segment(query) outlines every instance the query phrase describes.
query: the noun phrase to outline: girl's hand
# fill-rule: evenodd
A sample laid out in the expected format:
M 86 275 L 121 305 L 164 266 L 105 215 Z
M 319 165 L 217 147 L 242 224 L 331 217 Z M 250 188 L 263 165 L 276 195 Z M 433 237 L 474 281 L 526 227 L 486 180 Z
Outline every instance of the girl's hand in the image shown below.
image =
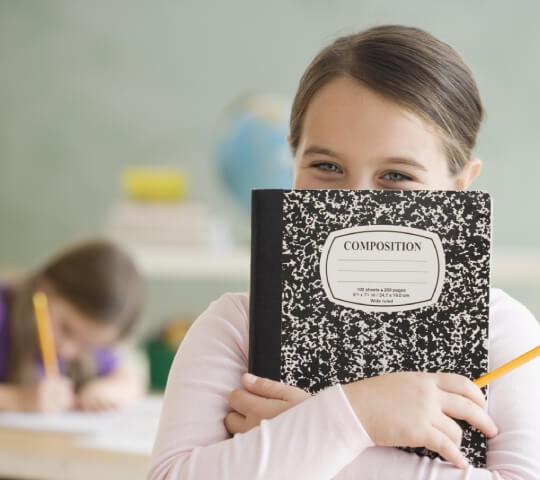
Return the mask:
M 458 374 L 442 373 L 437 374 L 412 372 L 401 372 L 371 378 L 344 385 L 343 389 L 349 400 L 358 418 L 374 443 L 380 446 L 425 447 L 440 454 L 444 458 L 460 468 L 466 467 L 467 463 L 459 448 L 462 437 L 462 430 L 452 418 L 464 420 L 490 437 L 497 435 L 497 427 L 485 411 L 485 399 L 480 389 L 473 382 Z
M 36 384 L 28 387 L 21 387 L 19 394 L 21 409 L 27 411 L 34 411 L 46 413 L 55 413 L 72 409 L 74 406 L 74 395 L 72 383 L 69 379 L 61 376 L 56 376 L 50 378 L 46 377 Z
M 225 417 L 225 425 L 229 433 L 233 434 L 246 432 L 258 425 L 264 419 L 270 419 L 276 416 L 310 397 L 304 390 L 275 381 L 258 377 L 247 373 L 242 376 L 243 389 L 235 389 L 229 396 L 229 403 L 233 411 Z
M 131 396 L 127 394 L 120 384 L 108 378 L 98 378 L 87 382 L 80 390 L 76 400 L 77 405 L 81 410 L 98 411 L 115 410 L 133 403 Z

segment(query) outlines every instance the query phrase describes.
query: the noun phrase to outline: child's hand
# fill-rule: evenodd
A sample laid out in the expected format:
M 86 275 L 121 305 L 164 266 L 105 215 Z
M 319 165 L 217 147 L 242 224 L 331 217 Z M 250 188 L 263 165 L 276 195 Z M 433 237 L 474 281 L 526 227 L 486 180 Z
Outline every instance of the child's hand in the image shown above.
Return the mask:
M 108 378 L 99 378 L 90 381 L 81 388 L 77 397 L 76 402 L 79 409 L 93 411 L 98 411 L 115 410 L 133 403 L 131 396 L 122 387 L 122 385 Z
M 22 410 L 49 413 L 56 413 L 74 408 L 74 395 L 72 383 L 68 378 L 57 376 L 58 377 L 45 378 L 38 383 L 28 387 L 21 387 L 20 394 L 20 403 Z
M 358 418 L 375 444 L 381 446 L 425 447 L 440 454 L 444 458 L 462 469 L 468 464 L 459 449 L 463 431 L 452 418 L 464 420 L 490 437 L 497 434 L 497 429 L 493 421 L 484 410 L 485 400 L 481 390 L 472 382 L 463 376 L 447 373 L 436 374 L 411 372 L 403 372 L 374 377 L 342 386 Z
M 232 435 L 248 431 L 259 424 L 264 419 L 271 419 L 299 403 L 310 397 L 308 393 L 298 388 L 267 379 L 246 374 L 241 378 L 245 389 L 234 390 L 229 396 L 229 404 L 233 410 L 225 418 L 225 426 Z

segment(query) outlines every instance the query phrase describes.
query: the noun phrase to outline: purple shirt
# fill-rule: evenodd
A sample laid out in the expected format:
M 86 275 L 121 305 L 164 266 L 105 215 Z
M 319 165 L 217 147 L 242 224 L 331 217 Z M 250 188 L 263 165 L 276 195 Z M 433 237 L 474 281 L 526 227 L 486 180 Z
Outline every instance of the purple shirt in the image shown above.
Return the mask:
M 4 382 L 7 374 L 7 365 L 10 345 L 9 340 L 9 325 L 7 307 L 7 302 L 5 290 L 0 289 L 0 382 Z M 95 349 L 93 353 L 98 376 L 104 376 L 111 373 L 118 366 L 118 356 L 112 349 L 108 348 Z M 36 366 L 40 372 L 44 371 L 40 360 Z M 62 371 L 62 362 L 59 362 L 60 367 Z

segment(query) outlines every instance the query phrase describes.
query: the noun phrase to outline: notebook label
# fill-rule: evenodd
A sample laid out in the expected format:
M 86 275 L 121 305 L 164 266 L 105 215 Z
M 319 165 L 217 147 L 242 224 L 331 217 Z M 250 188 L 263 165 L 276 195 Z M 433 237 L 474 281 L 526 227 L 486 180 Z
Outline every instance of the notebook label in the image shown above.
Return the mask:
M 445 257 L 440 238 L 437 234 L 425 230 L 402 226 L 382 225 L 371 225 L 348 228 L 332 232 L 328 237 L 323 247 L 320 262 L 320 272 L 324 290 L 331 301 L 340 305 L 365 311 L 378 312 L 390 312 L 410 310 L 431 305 L 437 302 L 441 292 L 445 274 Z

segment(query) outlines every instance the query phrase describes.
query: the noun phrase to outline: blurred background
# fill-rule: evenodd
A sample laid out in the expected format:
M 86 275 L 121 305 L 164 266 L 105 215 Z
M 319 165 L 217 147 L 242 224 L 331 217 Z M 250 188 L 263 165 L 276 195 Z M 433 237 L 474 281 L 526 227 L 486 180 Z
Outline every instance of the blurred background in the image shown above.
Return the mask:
M 49 254 L 72 242 L 90 236 L 110 235 L 127 245 L 139 263 L 147 284 L 147 303 L 138 336 L 142 343 L 162 339 L 172 351 L 193 318 L 224 291 L 247 291 L 249 283 L 249 188 L 254 187 L 290 187 L 290 160 L 285 142 L 288 110 L 301 74 L 316 53 L 336 37 L 382 23 L 399 23 L 424 28 L 457 49 L 474 72 L 488 115 L 481 131 L 476 153 L 484 160 L 484 172 L 475 187 L 493 194 L 494 216 L 493 284 L 507 290 L 540 317 L 540 219 L 537 181 L 540 177 L 537 133 L 540 128 L 540 91 L 537 87 L 540 3 L 533 1 L 380 2 L 363 0 L 217 1 L 164 1 L 0 0 L 0 273 L 20 272 L 40 265 Z M 154 378 L 156 386 L 164 379 Z

